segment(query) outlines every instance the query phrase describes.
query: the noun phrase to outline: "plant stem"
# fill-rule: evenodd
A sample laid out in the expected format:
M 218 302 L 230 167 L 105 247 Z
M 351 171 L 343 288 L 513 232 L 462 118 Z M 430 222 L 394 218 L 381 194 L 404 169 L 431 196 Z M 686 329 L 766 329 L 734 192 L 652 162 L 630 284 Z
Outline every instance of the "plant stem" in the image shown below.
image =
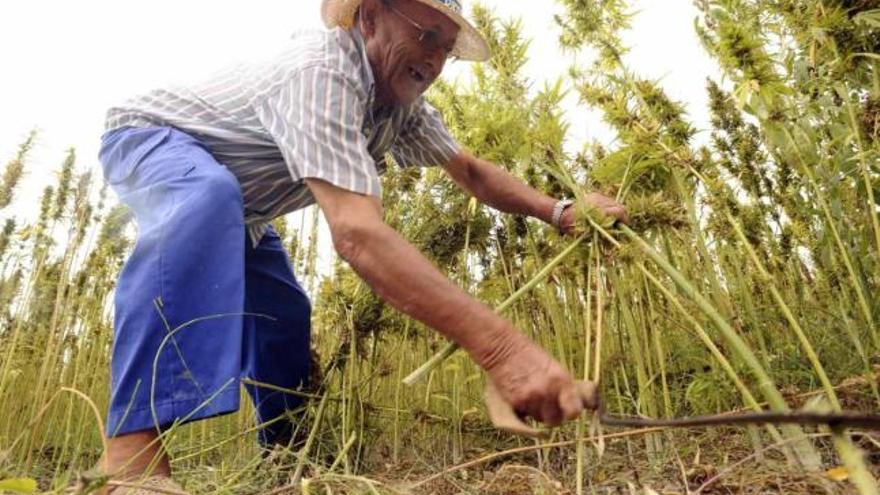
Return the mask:
M 493 310 L 497 313 L 502 313 L 525 294 L 536 286 L 548 276 L 553 269 L 554 269 L 581 245 L 587 234 L 583 234 L 558 255 L 544 266 L 532 279 L 501 303 Z M 435 369 L 459 349 L 460 346 L 454 343 L 448 343 L 444 348 L 403 380 L 406 385 L 410 386 L 419 381 Z

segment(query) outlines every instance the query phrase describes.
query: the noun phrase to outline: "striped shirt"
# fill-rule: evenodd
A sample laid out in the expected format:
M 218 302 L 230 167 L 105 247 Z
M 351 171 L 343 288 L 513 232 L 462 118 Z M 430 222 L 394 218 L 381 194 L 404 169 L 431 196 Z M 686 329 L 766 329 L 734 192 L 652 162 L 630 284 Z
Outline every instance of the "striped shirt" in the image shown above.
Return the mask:
M 201 84 L 155 90 L 109 109 L 105 126 L 108 131 L 119 127 L 174 126 L 201 140 L 210 150 L 213 156 L 233 173 L 241 185 L 246 221 L 252 242 L 258 243 L 271 219 L 315 203 L 314 197 L 304 182 L 304 178 L 319 178 L 344 189 L 381 198 L 380 175 L 386 170 L 386 152 L 401 166 L 434 166 L 447 164 L 460 149 L 444 125 L 438 111 L 422 98 L 409 105 L 382 110 L 375 105 L 375 82 L 360 32 L 338 28 L 330 31 L 306 30 L 295 33 L 288 46 L 269 60 L 230 67 Z

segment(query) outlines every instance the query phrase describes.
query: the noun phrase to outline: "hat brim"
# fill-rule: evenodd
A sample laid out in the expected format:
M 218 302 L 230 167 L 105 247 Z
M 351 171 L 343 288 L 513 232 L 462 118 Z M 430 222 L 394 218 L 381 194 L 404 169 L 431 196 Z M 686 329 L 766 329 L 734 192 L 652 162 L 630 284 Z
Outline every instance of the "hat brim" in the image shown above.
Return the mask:
M 490 59 L 490 49 L 484 37 L 478 32 L 476 28 L 461 15 L 445 5 L 432 0 L 413 0 L 424 4 L 442 13 L 459 26 L 460 30 L 454 47 L 451 56 L 464 60 L 482 62 Z M 342 27 L 348 29 L 353 27 L 355 15 L 363 0 L 323 0 L 321 10 L 322 20 L 327 27 Z

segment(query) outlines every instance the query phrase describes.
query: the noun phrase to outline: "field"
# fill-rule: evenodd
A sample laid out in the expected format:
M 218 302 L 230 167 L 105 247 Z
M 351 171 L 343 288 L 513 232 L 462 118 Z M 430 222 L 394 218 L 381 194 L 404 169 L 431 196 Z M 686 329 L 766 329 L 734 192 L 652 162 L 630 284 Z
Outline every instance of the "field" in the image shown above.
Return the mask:
M 582 235 L 564 238 L 538 222 L 498 214 L 461 195 L 441 171 L 391 168 L 384 178 L 386 221 L 426 254 L 459 285 L 515 323 L 578 376 L 600 381 L 604 406 L 612 413 L 659 418 L 760 410 L 880 411 L 880 14 L 877 0 L 697 0 L 701 13 L 695 25 L 707 50 L 723 70 L 723 80 L 707 82 L 713 126 L 701 145 L 682 105 L 623 63 L 620 35 L 630 19 L 626 0 L 558 0 L 567 10 L 560 20 L 563 47 L 597 54 L 592 64 L 574 67 L 559 83 L 535 90 L 521 72 L 530 52 L 517 24 L 477 8 L 474 15 L 496 54 L 490 63 L 476 67 L 470 84 L 437 83 L 430 96 L 458 140 L 475 154 L 503 165 L 536 188 L 561 198 L 596 189 L 623 201 L 631 211 L 630 228 L 615 227 L 589 210 L 578 211 Z M 257 425 L 250 410 L 166 431 L 165 438 L 179 482 L 194 493 L 472 493 L 673 494 L 780 493 L 879 494 L 880 436 L 877 432 L 777 425 L 682 430 L 597 428 L 587 416 L 538 443 L 495 431 L 481 406 L 485 377 L 461 352 L 424 371 L 411 387 L 401 382 L 446 345 L 440 336 L 383 304 L 343 262 L 322 271 L 317 262 L 319 251 L 330 246 L 318 227 L 317 209 L 277 222 L 299 278 L 313 297 L 316 384 L 303 411 L 293 412 L 302 428 L 291 447 L 261 454 L 255 441 Z M 100 432 L 107 401 L 113 286 L 134 237 L 129 216 L 90 168 L 78 166 L 74 149 L 64 158 L 55 183 L 44 191 L 36 221 L 25 222 L 8 214 L 36 134 L 0 169 L 0 206 L 4 221 L 0 240 L 0 488 L 27 493 L 90 493 L 107 482 L 93 470 L 103 448 Z M 618 138 L 612 147 L 590 144 L 575 154 L 564 150 L 568 129 L 559 109 L 567 86 L 579 93 L 582 108 L 599 110 Z

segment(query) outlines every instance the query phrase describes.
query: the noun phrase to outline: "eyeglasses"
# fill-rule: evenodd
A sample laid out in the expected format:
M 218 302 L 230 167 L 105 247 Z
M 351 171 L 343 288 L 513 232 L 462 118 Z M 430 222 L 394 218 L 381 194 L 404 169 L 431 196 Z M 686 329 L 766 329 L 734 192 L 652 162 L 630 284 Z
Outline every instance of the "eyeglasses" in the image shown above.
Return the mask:
M 408 22 L 413 26 L 419 30 L 418 40 L 422 45 L 424 49 L 432 53 L 439 51 L 443 52 L 447 58 L 453 57 L 452 52 L 455 46 L 443 44 L 440 33 L 434 29 L 426 28 L 416 21 L 391 5 L 386 7 L 395 14 Z

